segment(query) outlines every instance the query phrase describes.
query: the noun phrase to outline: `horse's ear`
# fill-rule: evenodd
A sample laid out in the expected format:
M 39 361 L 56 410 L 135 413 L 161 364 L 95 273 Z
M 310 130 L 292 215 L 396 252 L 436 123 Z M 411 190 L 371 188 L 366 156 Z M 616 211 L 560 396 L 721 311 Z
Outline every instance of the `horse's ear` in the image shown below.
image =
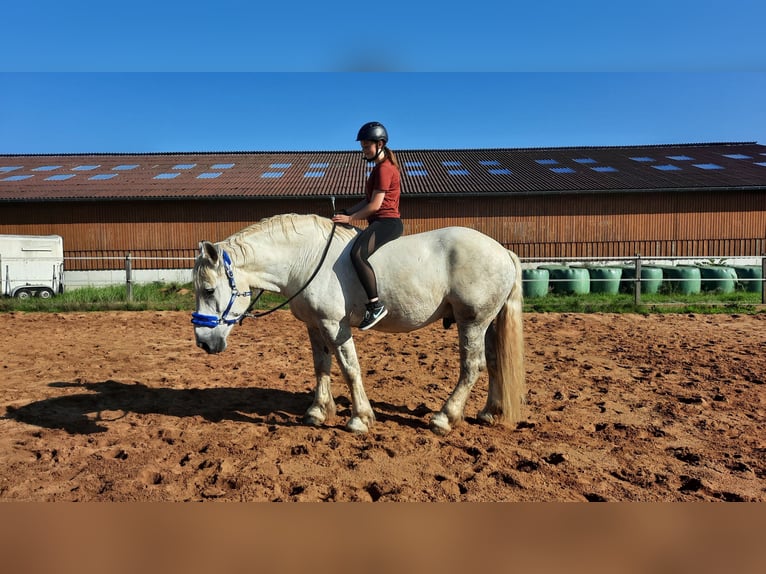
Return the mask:
M 210 260 L 213 265 L 218 265 L 219 254 L 217 249 L 214 244 L 208 241 L 201 241 L 200 244 L 200 255 Z

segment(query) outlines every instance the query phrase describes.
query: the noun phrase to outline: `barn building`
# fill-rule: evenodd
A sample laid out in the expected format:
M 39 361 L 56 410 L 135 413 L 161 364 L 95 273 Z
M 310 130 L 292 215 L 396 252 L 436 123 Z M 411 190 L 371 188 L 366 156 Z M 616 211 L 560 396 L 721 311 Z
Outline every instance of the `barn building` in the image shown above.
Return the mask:
M 473 227 L 489 235 L 524 257 L 629 257 L 639 253 L 646 256 L 745 257 L 762 255 L 766 250 L 766 146 L 751 142 L 639 146 L 508 149 L 396 150 L 402 166 L 402 214 L 407 234 L 453 225 Z M 62 235 L 68 270 L 121 268 L 124 255 L 130 251 L 136 268 L 172 267 L 189 268 L 201 239 L 220 240 L 262 218 L 281 213 L 313 213 L 330 216 L 334 196 L 338 210 L 359 201 L 369 167 L 358 151 L 307 151 L 303 152 L 205 152 L 195 153 L 0 155 L 0 234 Z

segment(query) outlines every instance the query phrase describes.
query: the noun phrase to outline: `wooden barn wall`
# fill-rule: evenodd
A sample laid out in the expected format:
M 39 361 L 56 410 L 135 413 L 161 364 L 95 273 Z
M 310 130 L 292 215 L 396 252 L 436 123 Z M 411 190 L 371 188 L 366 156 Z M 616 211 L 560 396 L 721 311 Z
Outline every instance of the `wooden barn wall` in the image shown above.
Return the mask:
M 766 201 L 762 193 L 741 191 L 723 194 L 703 193 L 656 193 L 525 196 L 495 198 L 478 196 L 470 198 L 447 197 L 433 198 L 406 197 L 401 201 L 406 234 L 452 225 L 472 227 L 490 235 L 523 257 L 630 257 L 638 253 L 644 256 L 757 256 L 766 251 Z M 62 202 L 31 204 L 4 204 L 0 210 L 0 233 L 29 234 L 58 234 L 63 237 L 68 269 L 114 269 L 123 267 L 125 254 L 131 252 L 134 268 L 189 267 L 200 239 L 221 240 L 244 227 L 270 215 L 292 212 L 331 215 L 330 200 L 248 200 Z M 353 205 L 354 199 L 338 200 L 337 209 Z
M 403 204 L 407 232 L 413 233 L 449 225 L 457 225 L 475 228 L 493 237 L 525 258 L 548 257 L 631 257 L 638 253 L 644 256 L 756 256 L 766 251 L 766 194 L 740 191 L 723 194 L 709 193 L 656 193 L 570 194 L 498 198 L 489 197 L 412 199 Z
M 63 237 L 67 270 L 123 269 L 126 254 L 130 252 L 134 269 L 191 267 L 200 240 L 218 241 L 265 217 L 285 212 L 314 213 L 331 216 L 331 202 L 327 200 L 289 200 L 143 201 L 69 202 L 30 204 L 6 204 L 0 210 L 0 234 L 57 234 Z

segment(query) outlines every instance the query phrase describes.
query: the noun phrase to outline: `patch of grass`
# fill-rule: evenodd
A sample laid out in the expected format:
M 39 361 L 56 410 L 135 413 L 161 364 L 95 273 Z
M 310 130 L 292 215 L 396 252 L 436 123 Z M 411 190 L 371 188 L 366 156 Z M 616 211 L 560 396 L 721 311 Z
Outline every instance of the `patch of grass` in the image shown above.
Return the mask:
M 655 313 L 728 313 L 753 314 L 766 312 L 766 308 L 761 303 L 761 295 L 757 293 L 737 291 L 729 294 L 710 292 L 690 295 L 674 293 L 641 294 L 641 304 L 636 306 L 633 294 L 617 294 L 613 295 L 603 294 L 564 295 L 549 293 L 543 297 L 525 298 L 524 305 L 524 312 L 562 312 L 585 313 L 599 312 L 606 313 L 638 313 L 642 314 Z
M 141 311 L 150 310 L 175 310 L 192 312 L 195 308 L 194 292 L 192 284 L 179 284 L 152 283 L 148 284 L 133 285 L 131 302 L 127 301 L 127 290 L 126 286 L 87 287 L 71 290 L 50 299 L 31 298 L 27 299 L 0 298 L 0 312 L 22 311 L 31 312 L 75 312 L 119 310 Z M 258 310 L 271 308 L 280 304 L 285 299 L 277 294 L 265 293 L 256 306 Z
M 606 294 L 562 295 L 549 293 L 543 297 L 525 298 L 524 312 L 617 313 L 698 313 L 729 313 L 752 314 L 766 312 L 759 293 L 737 291 L 727 294 L 713 292 L 689 295 L 675 293 L 641 294 L 641 305 L 636 306 L 632 294 Z M 133 297 L 131 302 L 127 301 L 126 286 L 91 287 L 76 289 L 50 299 L 29 298 L 24 300 L 7 298 L 0 298 L 0 312 L 24 311 L 31 312 L 72 312 L 122 310 L 140 311 L 151 310 L 175 310 L 192 312 L 195 307 L 193 287 L 191 283 L 185 284 L 150 283 L 133 286 Z M 256 310 L 267 310 L 275 307 L 285 300 L 280 295 L 265 293 L 256 306 Z

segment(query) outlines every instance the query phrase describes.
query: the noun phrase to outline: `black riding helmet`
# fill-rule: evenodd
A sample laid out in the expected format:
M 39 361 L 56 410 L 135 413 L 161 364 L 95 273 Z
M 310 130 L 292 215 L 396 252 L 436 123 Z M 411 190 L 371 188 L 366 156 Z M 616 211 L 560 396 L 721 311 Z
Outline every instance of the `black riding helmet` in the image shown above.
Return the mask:
M 388 141 L 388 136 L 386 128 L 380 122 L 368 122 L 361 127 L 357 136 L 356 141 L 383 141 L 385 145 Z

